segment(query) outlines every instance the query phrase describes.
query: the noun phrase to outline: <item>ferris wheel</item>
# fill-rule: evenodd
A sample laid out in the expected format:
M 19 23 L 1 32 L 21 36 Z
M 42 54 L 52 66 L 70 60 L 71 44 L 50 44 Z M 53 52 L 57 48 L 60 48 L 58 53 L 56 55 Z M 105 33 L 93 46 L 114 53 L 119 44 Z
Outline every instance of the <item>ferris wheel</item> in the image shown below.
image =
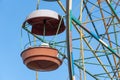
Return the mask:
M 36 10 L 35 10 L 28 15 L 23 24 L 22 27 L 27 33 L 27 37 L 26 38 L 28 37 L 27 43 L 25 43 L 24 49 L 21 54 L 24 64 L 30 69 L 39 72 L 45 72 L 55 70 L 59 68 L 63 64 L 66 59 L 66 63 L 68 68 L 68 75 L 70 80 L 119 80 L 120 78 L 120 42 L 119 44 L 120 38 L 120 0 L 65 0 L 41 0 L 42 3 L 42 1 L 48 3 L 57 4 L 57 6 L 59 6 L 56 11 L 52 10 L 50 10 L 48 5 L 48 9 L 39 9 L 40 5 L 40 0 L 39 0 L 38 0 Z M 57 10 L 58 10 L 64 13 L 58 14 Z

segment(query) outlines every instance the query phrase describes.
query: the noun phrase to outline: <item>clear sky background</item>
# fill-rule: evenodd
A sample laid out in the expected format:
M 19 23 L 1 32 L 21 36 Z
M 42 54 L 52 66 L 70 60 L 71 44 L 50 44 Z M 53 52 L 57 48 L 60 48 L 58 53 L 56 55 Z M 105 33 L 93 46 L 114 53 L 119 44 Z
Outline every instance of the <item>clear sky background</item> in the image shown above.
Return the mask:
M 32 11 L 36 9 L 36 6 L 37 0 L 0 0 L 0 46 L 1 44 L 0 49 L 0 80 L 35 80 L 35 71 L 29 70 L 23 63 L 20 55 L 22 51 L 21 48 L 21 26 L 25 19 Z M 69 76 L 65 73 L 62 72 L 65 70 L 68 70 L 67 69 L 67 65 L 66 68 L 61 66 L 61 70 L 57 70 L 48 73 L 46 72 L 42 73 L 41 71 L 39 74 L 39 80 L 49 80 L 47 79 L 56 80 L 67 79 L 68 77 Z M 51 6 L 47 3 L 43 4 L 44 3 L 42 0 L 41 4 L 43 7 L 44 8 L 48 8 L 53 7 L 55 6 Z M 60 74 L 65 75 L 62 77 L 60 77 Z M 58 9 L 56 8 L 55 8 L 56 10 Z M 62 71 L 62 68 L 64 69 Z
M 35 71 L 33 71 L 27 68 L 23 63 L 22 59 L 20 55 L 23 50 L 24 44 L 21 44 L 21 26 L 24 21 L 29 14 L 36 9 L 36 6 L 37 0 L 0 0 L 0 80 L 35 80 Z M 39 80 L 69 80 L 68 69 L 67 65 L 67 61 L 65 60 L 64 62 L 57 70 L 49 72 L 39 72 Z M 57 12 L 63 16 L 65 15 L 58 4 L 54 2 L 51 3 L 40 0 L 40 9 L 49 9 L 53 10 Z M 98 31 L 101 34 L 105 32 L 103 28 L 103 27 L 104 26 L 100 27 L 104 24 L 99 22 L 94 23 L 97 25 Z M 77 8 L 74 8 L 73 13 L 76 17 L 77 16 L 79 15 L 79 11 L 78 13 L 77 10 L 79 7 L 78 3 L 73 0 L 74 1 L 73 5 Z M 97 15 L 99 14 L 98 8 L 97 8 L 92 15 L 95 15 L 94 18 L 95 19 L 96 19 L 102 16 L 96 16 Z M 91 39 L 92 40 L 94 41 L 91 43 L 94 49 L 95 48 L 96 50 L 96 46 L 94 47 L 93 45 L 99 44 L 97 41 L 92 38 Z M 94 32 L 96 31 L 91 26 L 91 25 L 92 24 L 87 24 L 88 28 Z M 102 73 L 101 66 L 100 69 L 94 68 L 94 74 L 95 73 L 101 71 Z M 76 36 L 72 36 L 75 37 L 79 37 L 79 35 L 76 30 L 72 33 Z M 24 37 L 23 38 L 27 38 L 28 37 L 24 35 L 25 31 L 23 29 L 23 33 Z M 86 66 L 91 71 L 93 71 L 91 68 L 91 67 Z M 65 6 L 65 0 L 60 0 L 62 1 Z M 110 27 L 110 30 L 113 31 L 113 29 L 114 28 Z M 94 79 L 93 78 L 89 78 L 89 76 L 87 75 L 89 79 L 90 80 Z M 87 54 L 86 54 L 88 57 L 89 52 L 86 51 Z M 86 14 L 85 12 L 83 18 L 87 15 Z M 58 40 L 62 39 L 59 36 Z M 106 11 L 108 7 L 105 6 Z M 78 79 L 76 80 L 79 80 L 79 77 L 75 77 Z M 75 45 L 73 41 L 73 45 L 76 46 L 76 43 Z M 84 47 L 87 48 L 89 48 L 85 45 Z M 77 51 L 73 53 L 79 53 Z M 93 62 L 97 62 L 94 60 L 93 58 Z M 96 2 L 93 0 L 94 4 Z M 23 39 L 23 43 L 24 43 L 24 39 Z M 100 46 L 100 50 L 102 49 Z M 94 54 L 90 55 L 90 56 L 94 56 L 92 55 Z M 77 67 L 74 68 L 77 70 L 79 70 L 75 68 Z M 78 75 L 75 76 L 79 76 L 79 73 Z M 105 14 L 108 15 L 108 13 Z M 100 23 L 100 25 L 97 24 Z M 119 27 L 118 31 L 120 29 Z M 78 43 L 77 46 L 79 46 Z M 107 39 L 106 42 L 108 41 Z M 104 58 L 103 61 L 105 60 Z M 76 74 L 78 73 L 77 71 Z M 90 38 L 88 39 L 90 40 Z M 84 42 L 83 44 L 85 44 Z M 102 31 L 101 29 L 102 28 Z M 77 57 L 78 59 L 78 56 Z

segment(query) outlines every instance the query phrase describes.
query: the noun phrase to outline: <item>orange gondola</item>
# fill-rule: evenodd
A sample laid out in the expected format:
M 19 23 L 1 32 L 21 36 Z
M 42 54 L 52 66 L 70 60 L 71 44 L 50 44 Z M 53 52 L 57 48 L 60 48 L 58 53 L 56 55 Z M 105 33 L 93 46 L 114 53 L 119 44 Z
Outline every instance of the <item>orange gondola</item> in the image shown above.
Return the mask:
M 23 60 L 25 65 L 30 69 L 37 71 L 49 71 L 57 69 L 61 64 L 63 62 L 57 57 L 58 53 L 58 50 L 53 48 L 47 47 L 32 47 L 34 48 L 29 48 L 23 51 L 21 54 Z

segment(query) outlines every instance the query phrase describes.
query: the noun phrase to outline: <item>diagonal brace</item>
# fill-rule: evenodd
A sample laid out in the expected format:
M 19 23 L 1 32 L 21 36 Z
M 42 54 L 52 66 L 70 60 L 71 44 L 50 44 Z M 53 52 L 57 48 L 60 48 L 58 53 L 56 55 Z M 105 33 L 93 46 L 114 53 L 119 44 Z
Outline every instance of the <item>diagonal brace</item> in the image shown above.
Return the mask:
M 82 25 L 81 24 L 79 20 L 77 19 L 72 15 L 73 16 L 71 16 L 73 21 L 83 29 L 87 32 L 99 42 L 104 46 L 111 52 L 113 53 L 111 54 L 113 54 L 120 59 L 120 55 L 118 54 L 110 47 L 101 39 L 93 33 L 86 28 Z

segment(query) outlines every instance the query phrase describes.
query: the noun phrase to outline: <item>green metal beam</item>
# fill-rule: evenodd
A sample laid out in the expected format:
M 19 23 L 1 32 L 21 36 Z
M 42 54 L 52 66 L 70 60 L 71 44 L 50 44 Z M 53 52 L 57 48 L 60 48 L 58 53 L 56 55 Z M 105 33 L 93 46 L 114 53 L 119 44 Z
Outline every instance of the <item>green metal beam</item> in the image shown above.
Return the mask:
M 104 46 L 110 51 L 118 58 L 120 58 L 120 55 L 118 54 L 110 47 L 102 40 L 97 36 L 93 33 L 88 30 L 87 28 L 82 25 L 81 25 L 80 21 L 76 19 L 76 18 L 72 16 L 72 20 L 82 28 L 87 32 L 99 42 Z
M 42 42 L 46 42 L 46 41 L 34 34 L 32 34 L 30 30 L 26 27 L 26 23 L 27 22 L 23 23 L 22 28 L 35 37 Z
M 117 14 L 113 8 L 109 0 L 106 0 L 107 3 L 112 12 L 115 16 L 119 23 L 120 23 L 120 20 Z
M 85 60 L 87 60 L 95 58 L 94 56 L 90 57 L 85 58 Z M 105 55 L 99 55 L 96 57 L 104 57 Z M 81 61 L 81 59 L 77 59 L 77 60 L 74 61 L 77 62 Z M 107 55 L 111 55 L 113 53 L 108 53 Z
M 101 64 L 88 62 L 84 62 L 85 64 L 96 65 L 101 66 Z M 116 66 L 107 65 L 103 64 L 103 66 L 110 67 L 114 67 Z M 81 61 L 81 63 L 82 63 L 82 62 Z
M 97 80 L 100 80 L 98 78 L 89 72 L 90 71 L 85 70 L 86 73 L 92 77 Z M 82 67 L 75 62 L 73 64 L 79 68 L 79 69 L 84 70 Z M 61 52 L 58 53 L 66 59 L 68 59 L 68 57 Z
M 85 71 L 85 72 L 97 80 L 101 80 L 99 79 L 86 70 Z M 76 63 L 74 63 L 79 69 L 84 70 L 81 66 Z

